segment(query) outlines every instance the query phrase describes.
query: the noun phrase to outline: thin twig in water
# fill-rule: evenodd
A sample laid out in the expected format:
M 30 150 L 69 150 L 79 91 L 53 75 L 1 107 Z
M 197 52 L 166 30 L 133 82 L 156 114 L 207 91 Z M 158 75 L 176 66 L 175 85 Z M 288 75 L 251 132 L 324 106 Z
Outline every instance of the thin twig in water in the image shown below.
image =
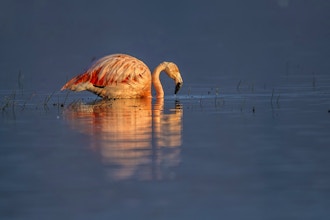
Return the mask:
M 70 92 L 68 91 L 66 94 L 63 104 L 62 103 L 61 107 L 64 107 L 66 103 L 68 96 Z
M 7 97 L 6 96 L 6 101 L 2 107 L 1 107 L 3 112 L 4 111 L 5 111 L 6 108 L 9 107 L 10 103 L 10 99 Z
M 44 104 L 44 106 L 47 106 L 49 101 L 52 97 L 54 95 L 55 91 L 50 95 L 45 97 Z
M 240 91 L 241 80 L 240 80 L 237 85 L 237 89 L 236 87 L 237 91 Z
M 215 106 L 217 106 L 217 101 L 219 92 L 219 88 L 216 88 L 215 95 L 216 95 L 215 100 Z
M 16 100 L 15 102 L 16 98 L 16 92 L 15 90 L 13 94 L 12 104 L 12 108 L 14 111 Z
M 273 102 L 274 92 L 274 88 L 273 88 L 271 98 L 271 102 L 270 100 L 271 103 L 272 108 L 273 106 Z
M 219 94 L 219 88 L 216 88 L 216 89 L 215 93 L 217 97 Z
M 279 94 L 276 101 L 277 106 L 279 107 L 279 104 L 280 94 Z

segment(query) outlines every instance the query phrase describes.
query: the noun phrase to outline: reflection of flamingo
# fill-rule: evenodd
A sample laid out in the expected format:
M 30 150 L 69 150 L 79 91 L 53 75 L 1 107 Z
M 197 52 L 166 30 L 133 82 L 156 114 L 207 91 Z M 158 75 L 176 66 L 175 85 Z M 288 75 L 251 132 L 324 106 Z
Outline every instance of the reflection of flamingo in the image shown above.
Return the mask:
M 161 179 L 173 176 L 172 168 L 177 167 L 180 162 L 182 122 L 183 111 L 182 107 L 178 102 L 169 114 L 164 112 L 164 99 L 157 99 L 153 106 L 152 99 L 145 99 L 130 99 L 108 100 L 100 100 L 94 104 L 74 103 L 63 111 L 64 118 L 69 122 L 73 129 L 77 130 L 91 137 L 90 147 L 100 152 L 103 163 L 108 167 L 109 177 L 119 180 L 134 178 L 143 179 Z
M 141 61 L 131 56 L 123 54 L 115 54 L 113 55 L 105 56 L 99 60 L 89 69 L 84 73 L 73 78 L 64 85 L 61 90 L 68 89 L 75 91 L 80 91 L 87 90 L 105 98 L 132 98 L 151 97 L 151 80 L 156 91 L 157 98 L 165 96 L 164 95 L 163 89 L 159 79 L 160 72 L 165 71 L 169 77 L 173 79 L 176 83 L 175 94 L 179 91 L 183 83 L 178 67 L 173 62 L 163 62 L 156 67 L 152 75 L 152 77 L 148 67 Z

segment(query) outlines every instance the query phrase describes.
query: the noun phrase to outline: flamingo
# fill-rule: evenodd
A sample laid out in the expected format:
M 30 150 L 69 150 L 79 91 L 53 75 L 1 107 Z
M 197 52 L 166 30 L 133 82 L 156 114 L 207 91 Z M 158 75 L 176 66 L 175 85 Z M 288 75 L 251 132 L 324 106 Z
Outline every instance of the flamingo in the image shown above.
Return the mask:
M 137 58 L 124 54 L 113 54 L 101 58 L 84 73 L 77 76 L 68 81 L 61 89 L 62 90 L 68 89 L 74 91 L 82 91 L 86 90 L 94 93 L 101 97 L 110 99 L 117 98 L 138 98 L 151 97 L 151 83 L 154 86 L 157 98 L 164 98 L 164 93 L 163 88 L 159 78 L 160 73 L 163 71 L 171 78 L 175 81 L 175 95 L 178 92 L 183 84 L 183 81 L 178 68 L 177 65 L 172 62 L 162 62 L 155 68 L 152 75 L 147 65 Z

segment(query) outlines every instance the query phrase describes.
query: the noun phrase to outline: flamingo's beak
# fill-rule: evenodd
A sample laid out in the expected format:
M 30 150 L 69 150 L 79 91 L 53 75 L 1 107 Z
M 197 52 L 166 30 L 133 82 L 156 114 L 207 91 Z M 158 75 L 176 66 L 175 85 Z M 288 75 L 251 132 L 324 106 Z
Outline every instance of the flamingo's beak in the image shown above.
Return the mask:
M 175 90 L 174 94 L 177 94 L 181 87 L 182 87 L 183 83 L 182 82 L 178 82 L 175 87 Z

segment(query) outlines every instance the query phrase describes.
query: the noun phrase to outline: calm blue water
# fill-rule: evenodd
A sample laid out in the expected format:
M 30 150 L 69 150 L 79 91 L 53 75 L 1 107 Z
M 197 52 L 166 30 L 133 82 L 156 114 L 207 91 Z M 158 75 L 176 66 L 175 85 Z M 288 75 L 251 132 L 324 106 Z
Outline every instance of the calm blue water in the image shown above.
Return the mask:
M 330 80 L 329 67 L 330 3 L 326 1 L 277 0 L 272 1 L 168 2 L 160 7 L 156 1 L 100 1 L 96 3 L 87 1 L 31 1 L 27 2 L 7 1 L 0 2 L 0 64 L 1 68 L 0 81 L 0 219 L 7 219 L 262 219 L 328 219 L 330 203 L 330 161 Z M 177 62 L 184 80 L 184 86 L 178 96 L 173 96 L 173 82 L 162 75 L 166 99 L 102 101 L 90 93 L 70 93 L 58 91 L 67 79 L 85 70 L 95 59 L 116 52 L 128 53 L 142 59 L 152 69 L 164 59 Z

